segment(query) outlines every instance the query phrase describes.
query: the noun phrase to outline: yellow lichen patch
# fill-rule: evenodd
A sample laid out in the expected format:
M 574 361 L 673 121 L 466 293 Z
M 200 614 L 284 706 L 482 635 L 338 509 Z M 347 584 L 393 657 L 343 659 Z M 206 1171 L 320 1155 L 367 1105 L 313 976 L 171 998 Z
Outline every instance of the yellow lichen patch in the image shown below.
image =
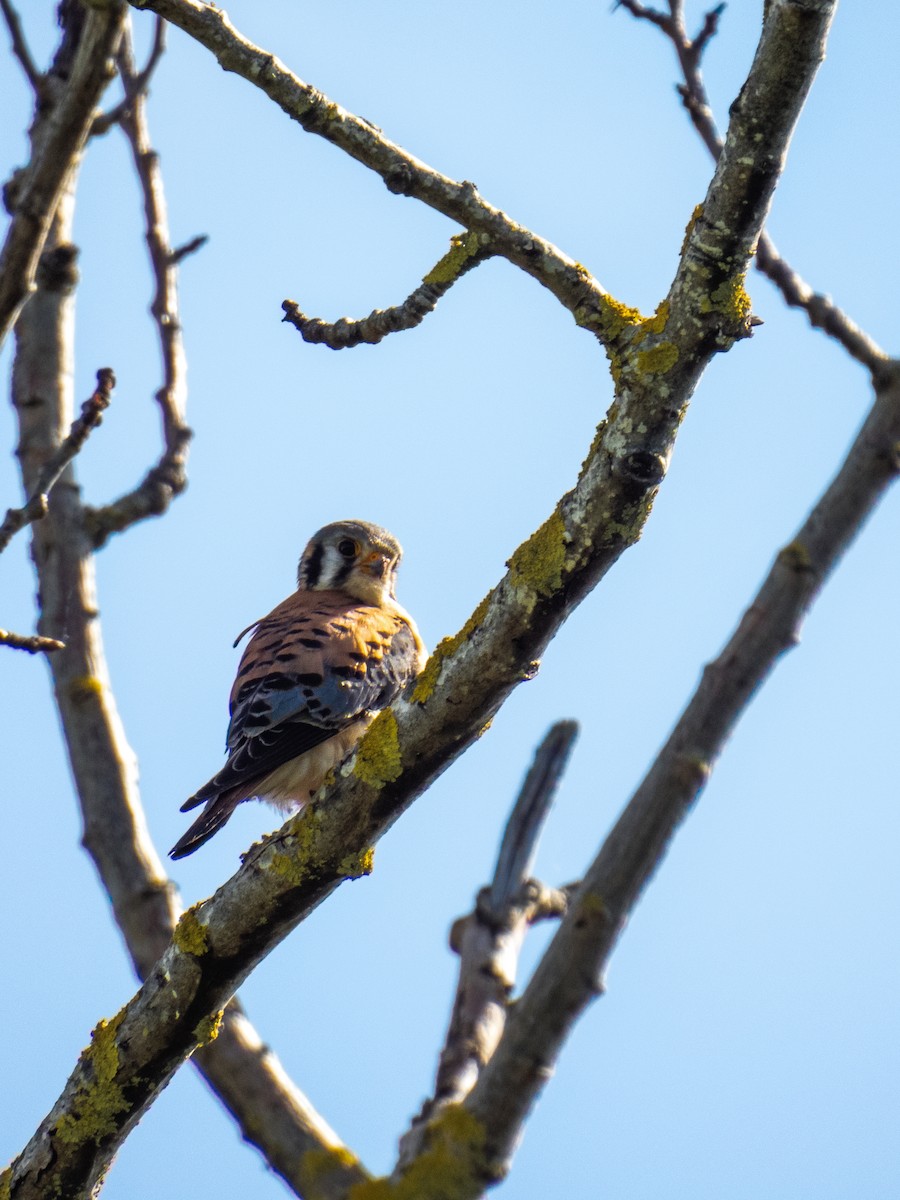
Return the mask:
M 565 567 L 567 536 L 563 519 L 558 508 L 539 529 L 534 532 L 529 539 L 518 548 L 508 562 L 513 584 L 526 587 L 540 595 L 550 595 L 561 586 Z
M 632 345 L 637 346 L 650 334 L 661 334 L 665 329 L 669 317 L 670 305 L 668 300 L 663 300 L 657 307 L 653 317 L 647 318 L 641 322 L 632 340 Z
M 744 287 L 744 273 L 742 272 L 725 280 L 700 302 L 701 311 L 705 313 L 714 311 L 721 314 L 738 325 L 744 325 L 750 316 L 752 305 L 751 300 Z
M 200 1020 L 194 1030 L 194 1035 L 198 1048 L 207 1045 L 216 1039 L 219 1033 L 225 1010 L 220 1010 Z
M 173 940 L 178 949 L 185 953 L 198 957 L 202 956 L 208 950 L 207 926 L 198 919 L 195 906 L 184 912 L 176 925 L 173 935 Z
M 472 635 L 481 625 L 487 614 L 490 602 L 490 594 L 484 597 L 460 631 L 455 635 L 442 639 L 431 655 L 425 667 L 418 677 L 411 698 L 415 703 L 423 703 L 431 696 L 440 676 L 444 660 L 450 658 Z
M 450 1105 L 428 1127 L 426 1148 L 411 1164 L 396 1183 L 386 1177 L 360 1183 L 350 1189 L 349 1200 L 458 1200 L 480 1193 L 487 1180 L 483 1160 L 485 1132 L 480 1122 L 460 1105 Z
M 0 1173 L 0 1200 L 10 1200 L 12 1171 L 11 1167 L 8 1167 Z
M 453 283 L 468 259 L 474 256 L 482 247 L 477 233 L 469 231 L 464 234 L 456 235 L 451 238 L 451 248 L 423 279 L 423 284 L 446 284 Z
M 80 1144 L 92 1139 L 96 1144 L 115 1131 L 117 1124 L 115 1118 L 129 1108 L 120 1085 L 114 1082 L 119 1064 L 119 1054 L 115 1036 L 124 1016 L 123 1010 L 110 1021 L 101 1020 L 92 1032 L 92 1044 L 83 1054 L 82 1061 L 93 1069 L 93 1081 L 78 1092 L 69 1113 L 63 1114 L 55 1128 L 61 1140 L 69 1144 Z
M 640 373 L 647 374 L 663 374 L 672 369 L 679 357 L 679 351 L 673 342 L 662 342 L 651 348 L 640 352 L 637 356 L 637 368 Z
M 359 853 L 346 855 L 338 865 L 338 875 L 349 878 L 356 879 L 372 874 L 374 865 L 374 848 L 370 847 Z
M 779 556 L 782 563 L 793 571 L 806 572 L 813 570 L 812 560 L 807 546 L 799 540 L 795 540 L 783 548 Z
M 694 209 L 685 231 L 684 237 L 679 254 L 683 255 L 696 224 L 703 213 L 703 204 L 698 204 Z
M 589 891 L 580 900 L 578 911 L 579 916 L 586 918 L 594 918 L 599 917 L 605 919 L 609 915 L 607 907 L 601 896 L 597 892 Z
M 332 1194 L 326 1186 L 333 1175 L 358 1166 L 358 1159 L 346 1147 L 333 1147 L 306 1151 L 300 1158 L 300 1176 L 303 1195 L 309 1200 L 315 1200 L 319 1194 Z
M 398 779 L 402 772 L 402 762 L 396 718 L 390 709 L 386 709 L 377 716 L 358 744 L 352 773 L 364 782 L 379 790 L 387 784 Z
M 314 808 L 306 807 L 292 819 L 290 825 L 290 835 L 285 842 L 286 852 L 274 852 L 268 865 L 270 869 L 293 886 L 301 886 L 307 878 L 309 865 L 313 861 L 315 843 L 318 827 L 318 818 Z
M 76 703 L 82 703 L 88 700 L 102 696 L 104 689 L 102 682 L 96 677 L 91 675 L 85 675 L 73 679 L 68 685 L 67 689 L 70 699 Z

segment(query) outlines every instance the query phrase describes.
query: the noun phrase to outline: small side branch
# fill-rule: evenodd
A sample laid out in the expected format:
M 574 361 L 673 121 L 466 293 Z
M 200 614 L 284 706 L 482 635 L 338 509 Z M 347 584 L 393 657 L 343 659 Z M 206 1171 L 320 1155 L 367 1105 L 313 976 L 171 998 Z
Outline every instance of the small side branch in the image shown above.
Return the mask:
M 684 79 L 677 90 L 695 129 L 715 160 L 719 158 L 723 143 L 717 129 L 700 67 L 702 53 L 715 33 L 725 5 L 721 3 L 706 13 L 701 29 L 693 40 L 688 37 L 684 24 L 681 0 L 669 0 L 670 14 L 664 14 L 648 8 L 635 0 L 619 0 L 619 4 L 637 19 L 646 21 L 661 29 L 674 47 Z M 873 373 L 879 372 L 887 360 L 885 351 L 838 307 L 829 296 L 817 292 L 783 259 L 769 235 L 764 231 L 760 234 L 755 261 L 758 270 L 778 287 L 787 305 L 805 310 L 811 325 L 836 340 L 855 359 Z
M 82 405 L 81 416 L 74 421 L 68 434 L 57 450 L 42 468 L 36 485 L 27 503 L 22 508 L 10 508 L 0 528 L 0 554 L 6 548 L 14 535 L 28 524 L 46 516 L 48 508 L 48 494 L 65 470 L 82 448 L 92 430 L 101 423 L 103 413 L 110 403 L 112 390 L 115 386 L 115 375 L 111 368 L 101 368 L 97 373 L 97 387 L 89 399 Z
M 22 635 L 6 630 L 0 629 L 0 644 L 16 649 L 22 650 L 32 654 L 43 652 L 54 652 L 65 648 L 65 644 L 57 639 L 35 635 Z
M 460 1102 L 472 1089 L 484 1064 L 491 1058 L 503 1032 L 521 948 L 529 925 L 540 919 L 565 915 L 566 893 L 542 887 L 530 875 L 539 837 L 579 730 L 575 721 L 560 721 L 551 728 L 538 749 L 505 829 L 492 882 L 478 894 L 474 911 L 454 923 L 450 937 L 451 948 L 460 955 L 459 977 L 450 1023 L 438 1066 L 434 1096 L 426 1101 L 401 1141 L 398 1169 L 402 1170 L 422 1149 L 428 1123 L 447 1105 Z
M 382 310 L 375 310 L 360 321 L 346 318 L 333 323 L 305 316 L 293 300 L 285 300 L 281 306 L 285 314 L 283 320 L 293 325 L 306 342 L 325 345 L 334 350 L 354 347 L 360 344 L 375 345 L 392 333 L 415 328 L 433 311 L 437 303 L 461 276 L 494 254 L 487 246 L 487 237 L 482 241 L 477 233 L 468 232 L 451 238 L 451 249 L 423 279 L 422 283 L 401 305 Z
M 154 32 L 154 41 L 146 64 L 142 70 L 133 74 L 120 71 L 124 92 L 123 99 L 108 112 L 97 116 L 94 121 L 91 130 L 91 136 L 102 136 L 114 125 L 120 123 L 124 115 L 129 111 L 137 97 L 146 95 L 153 75 L 166 50 L 166 22 L 157 16 Z
M 31 54 L 21 26 L 21 20 L 18 13 L 9 0 L 0 0 L 0 10 L 5 20 L 10 36 L 12 50 L 36 96 L 40 95 L 44 77 L 37 67 Z

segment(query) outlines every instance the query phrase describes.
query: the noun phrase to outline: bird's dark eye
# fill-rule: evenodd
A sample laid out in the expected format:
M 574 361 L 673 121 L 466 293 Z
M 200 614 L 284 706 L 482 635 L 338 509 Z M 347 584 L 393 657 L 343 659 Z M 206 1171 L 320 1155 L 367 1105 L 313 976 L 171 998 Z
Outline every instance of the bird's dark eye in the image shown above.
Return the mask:
M 348 538 L 346 538 L 337 543 L 337 549 L 340 555 L 347 559 L 352 559 L 359 553 L 359 547 L 357 542 Z

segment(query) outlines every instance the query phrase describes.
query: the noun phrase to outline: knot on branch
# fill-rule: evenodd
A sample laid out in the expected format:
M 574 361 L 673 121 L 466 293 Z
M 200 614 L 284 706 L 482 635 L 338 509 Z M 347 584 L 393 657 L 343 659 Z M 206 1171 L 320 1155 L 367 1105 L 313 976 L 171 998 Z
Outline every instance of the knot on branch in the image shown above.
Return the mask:
M 70 243 L 62 243 L 41 254 L 36 273 L 36 280 L 41 290 L 65 294 L 73 291 L 78 284 L 79 278 L 77 263 L 79 252 L 78 247 Z

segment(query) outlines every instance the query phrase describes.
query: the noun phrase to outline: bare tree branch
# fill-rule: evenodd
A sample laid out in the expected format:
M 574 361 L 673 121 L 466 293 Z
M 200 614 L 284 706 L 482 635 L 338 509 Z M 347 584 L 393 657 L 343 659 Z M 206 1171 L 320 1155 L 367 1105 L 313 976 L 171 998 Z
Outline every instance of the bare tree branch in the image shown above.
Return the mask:
M 851 356 L 872 372 L 877 372 L 886 360 L 886 352 L 838 307 L 830 297 L 816 292 L 781 256 L 768 233 L 763 231 L 760 237 L 756 255 L 756 267 L 779 288 L 787 305 L 805 310 L 811 325 L 838 341 Z M 635 0 L 619 0 L 619 4 L 637 18 L 648 21 L 662 29 L 674 46 L 685 82 L 677 88 L 695 129 L 715 160 L 719 158 L 723 144 L 717 130 L 700 68 L 702 52 L 716 31 L 724 5 L 718 5 L 707 13 L 701 31 L 692 42 L 686 34 L 680 2 L 671 4 L 670 17 L 650 10 Z
M 95 108 L 110 78 L 108 65 L 118 48 L 128 10 L 122 0 L 109 0 L 70 17 L 84 22 L 82 33 L 77 42 L 77 53 L 66 78 L 52 66 L 42 83 L 42 103 L 51 97 L 54 118 L 41 124 L 42 138 L 35 146 L 31 162 L 5 189 L 4 198 L 12 217 L 0 256 L 0 341 L 1 345 L 32 289 L 37 265 L 48 231 L 73 164 L 77 162 L 88 135 Z
M 104 507 L 85 509 L 85 519 L 95 549 L 101 547 L 113 532 L 121 532 L 144 518 L 163 514 L 187 485 L 186 468 L 188 446 L 193 434 L 185 422 L 186 392 L 186 367 L 177 296 L 177 261 L 170 244 L 166 203 L 158 156 L 151 146 L 147 124 L 144 85 L 134 68 L 129 29 L 119 52 L 119 68 L 128 101 L 117 120 L 130 145 L 143 199 L 146 225 L 145 236 L 155 287 L 150 310 L 157 330 L 163 371 L 163 385 L 155 394 L 162 416 L 164 449 L 161 457 L 136 488 Z M 163 21 L 159 19 L 154 49 L 164 49 Z M 144 74 L 152 69 L 159 57 L 152 55 Z
M 36 97 L 40 95 L 44 77 L 37 67 L 31 54 L 21 26 L 21 20 L 10 0 L 0 0 L 0 9 L 6 22 L 10 36 L 12 52 L 19 63 Z
M 575 487 L 510 560 L 509 570 L 455 638 L 444 639 L 410 694 L 374 720 L 350 761 L 316 801 L 251 853 L 233 879 L 179 920 L 172 943 L 135 997 L 110 1021 L 102 1022 L 55 1105 L 11 1169 L 11 1195 L 20 1200 L 46 1195 L 45 1167 L 51 1162 L 52 1184 L 70 1194 L 94 1186 L 118 1147 L 172 1074 L 208 1032 L 210 1021 L 260 960 L 343 881 L 371 870 L 370 847 L 439 773 L 476 737 L 518 683 L 533 674 L 535 662 L 563 621 L 641 531 L 693 387 L 714 352 L 728 347 L 748 322 L 749 306 L 740 282 L 764 221 L 793 127 L 822 57 L 835 0 L 782 0 L 773 6 L 698 220 L 692 225 L 668 298 L 648 323 L 620 313 L 618 330 L 606 330 L 613 348 L 618 410 L 595 440 Z M 522 997 L 496 1052 L 464 1106 L 443 1112 L 429 1128 L 428 1144 L 403 1177 L 414 1180 L 430 1155 L 456 1155 L 460 1197 L 477 1195 L 506 1163 L 514 1137 L 566 1029 L 559 1006 L 544 1007 L 550 1027 L 535 1034 L 547 1050 L 542 1063 L 524 1034 Z M 607 920 L 584 898 L 562 928 L 574 929 L 579 946 Z M 523 1081 L 521 1095 L 498 1099 L 494 1083 L 512 1073 Z M 866 490 L 856 518 L 873 505 L 880 488 Z M 86 1119 L 101 1095 L 105 1100 L 100 1123 Z M 633 888 L 644 885 L 644 858 L 636 863 Z M 548 955 L 542 986 L 560 965 Z M 527 1053 L 520 1069 L 514 1061 L 517 1044 Z M 284 69 L 259 65 L 265 79 Z M 167 10 L 196 6 L 165 0 Z M 755 131 L 767 129 L 764 150 Z
M 36 635 L 20 635 L 7 630 L 0 629 L 0 643 L 33 654 L 41 652 L 53 652 L 64 648 L 65 644 L 57 639 L 43 637 Z
M 438 1066 L 434 1094 L 424 1104 L 400 1142 L 398 1169 L 403 1170 L 421 1150 L 427 1125 L 443 1109 L 466 1098 L 474 1085 L 483 1066 L 491 1058 L 501 1037 L 516 976 L 519 954 L 528 928 L 538 910 L 544 917 L 551 910 L 546 891 L 529 878 L 539 838 L 579 728 L 573 721 L 554 724 L 539 747 L 506 826 L 492 882 L 479 893 L 473 912 L 453 923 L 450 945 L 460 956 L 458 983 L 448 1030 Z M 565 899 L 556 893 L 556 916 L 564 915 Z
M 48 510 L 48 494 L 59 479 L 63 472 L 83 447 L 91 431 L 102 422 L 102 414 L 109 405 L 112 391 L 115 386 L 115 377 L 111 368 L 101 368 L 97 373 L 97 387 L 89 399 L 83 403 L 80 417 L 73 422 L 70 431 L 58 449 L 43 466 L 28 502 L 21 508 L 9 509 L 0 528 L 0 554 L 6 548 L 15 533 L 30 523 L 44 518 Z
M 570 1027 L 592 998 L 603 990 L 603 972 L 626 921 L 679 826 L 705 786 L 715 762 L 736 723 L 780 656 L 797 643 L 801 622 L 838 561 L 900 470 L 900 361 L 895 361 L 878 377 L 875 404 L 838 473 L 792 541 L 779 553 L 769 574 L 719 658 L 707 667 L 700 683 L 669 738 L 587 872 L 554 939 L 508 1019 L 505 1034 L 465 1105 L 482 1132 L 481 1152 L 493 1172 L 505 1170 L 523 1122 Z
M 91 137 L 105 134 L 115 124 L 119 123 L 134 103 L 137 96 L 146 96 L 152 76 L 163 56 L 166 48 L 166 22 L 158 17 L 155 23 L 153 44 L 146 65 L 138 72 L 134 71 L 130 48 L 127 57 L 127 68 L 123 71 L 121 53 L 119 74 L 123 84 L 124 94 L 123 99 L 108 112 L 95 117 L 90 130 Z
M 294 301 L 285 300 L 282 305 L 285 316 L 283 320 L 293 324 L 306 342 L 325 345 L 334 350 L 354 347 L 362 343 L 375 345 L 391 333 L 412 329 L 434 310 L 437 303 L 462 275 L 493 255 L 483 248 L 478 235 L 472 232 L 451 238 L 451 248 L 423 279 L 422 283 L 401 305 L 384 310 L 375 310 L 362 320 L 344 318 L 335 323 L 329 323 L 317 318 L 310 318 L 301 312 Z

